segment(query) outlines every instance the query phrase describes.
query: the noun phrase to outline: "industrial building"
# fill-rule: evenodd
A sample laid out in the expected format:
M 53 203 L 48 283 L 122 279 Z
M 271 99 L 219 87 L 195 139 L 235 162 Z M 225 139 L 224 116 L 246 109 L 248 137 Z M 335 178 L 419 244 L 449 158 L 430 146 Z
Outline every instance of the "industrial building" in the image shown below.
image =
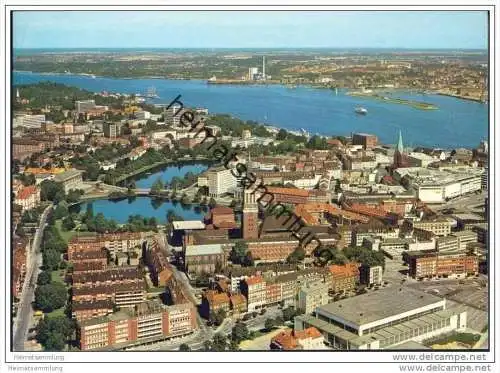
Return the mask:
M 414 341 L 418 342 L 444 333 L 466 329 L 466 312 L 457 313 L 446 309 L 446 300 L 433 295 L 409 288 L 403 290 L 396 287 L 391 287 L 331 303 L 317 308 L 315 316 L 303 315 L 295 317 L 295 330 L 303 330 L 313 326 L 324 334 L 327 345 L 338 350 L 370 350 L 387 349 L 407 341 Z

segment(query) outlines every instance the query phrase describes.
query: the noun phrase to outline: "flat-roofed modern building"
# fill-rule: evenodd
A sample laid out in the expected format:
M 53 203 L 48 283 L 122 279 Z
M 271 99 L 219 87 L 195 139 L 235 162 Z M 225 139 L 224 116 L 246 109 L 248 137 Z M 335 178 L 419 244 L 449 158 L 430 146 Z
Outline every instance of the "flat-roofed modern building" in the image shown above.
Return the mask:
M 446 300 L 433 295 L 408 288 L 403 289 L 392 287 L 335 302 L 317 308 L 314 316 L 304 315 L 295 317 L 295 330 L 302 330 L 313 326 L 322 332 L 328 345 L 338 350 L 361 350 L 384 349 L 412 340 L 418 342 L 440 334 L 466 328 L 466 312 L 457 313 L 446 309 Z
M 185 336 L 197 329 L 196 312 L 194 306 L 190 303 L 185 303 L 167 306 L 156 300 L 141 303 L 132 309 L 122 310 L 106 316 L 88 319 L 78 322 L 77 329 L 77 340 L 81 350 L 91 350 L 95 349 L 118 350 L 127 346 L 158 342 L 163 340 Z

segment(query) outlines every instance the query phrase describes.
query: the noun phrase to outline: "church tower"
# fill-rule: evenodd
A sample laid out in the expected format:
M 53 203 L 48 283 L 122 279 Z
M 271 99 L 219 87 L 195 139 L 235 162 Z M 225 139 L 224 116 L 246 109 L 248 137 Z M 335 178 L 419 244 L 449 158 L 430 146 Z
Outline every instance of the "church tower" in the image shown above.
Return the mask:
M 249 191 L 245 189 L 244 194 L 243 214 L 242 225 L 243 239 L 251 239 L 258 238 L 258 205 L 256 201 L 256 194 Z
M 402 137 L 401 130 L 399 132 L 399 136 L 397 146 L 394 154 L 393 167 L 395 169 L 405 167 L 407 167 L 407 163 L 405 157 Z

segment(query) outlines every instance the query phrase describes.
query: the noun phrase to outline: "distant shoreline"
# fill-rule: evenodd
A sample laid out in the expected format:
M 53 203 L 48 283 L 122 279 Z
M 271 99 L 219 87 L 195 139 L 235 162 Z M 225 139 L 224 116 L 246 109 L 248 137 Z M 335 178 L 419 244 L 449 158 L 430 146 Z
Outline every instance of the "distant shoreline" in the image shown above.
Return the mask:
M 47 75 L 66 76 L 79 76 L 91 78 L 120 79 L 127 80 L 142 79 L 182 81 L 197 81 L 204 82 L 209 85 L 218 85 L 222 86 L 226 85 L 261 86 L 270 85 L 287 87 L 291 85 L 295 87 L 301 86 L 319 89 L 333 89 L 336 87 L 318 85 L 317 83 L 299 84 L 288 84 L 277 80 L 259 81 L 251 81 L 232 79 L 223 79 L 211 81 L 209 79 L 197 78 L 187 78 L 160 76 L 156 75 L 150 76 L 144 76 L 132 77 L 128 76 L 120 77 L 83 73 L 41 72 L 22 70 L 12 70 L 13 73 L 21 73 Z M 420 89 L 420 91 L 424 91 L 430 94 L 452 97 L 458 99 L 482 103 L 484 102 L 479 99 L 471 97 L 442 92 L 438 90 L 430 90 Z M 410 88 L 374 88 L 374 91 L 385 90 L 395 91 L 400 90 L 405 91 L 413 90 Z M 351 88 L 338 87 L 338 89 L 348 90 Z M 362 96 L 354 94 L 353 96 Z
M 488 101 L 485 102 L 482 100 L 481 99 L 472 97 L 459 95 L 457 94 L 440 92 L 438 91 L 432 92 L 437 95 L 446 96 L 454 98 L 463 100 L 472 101 L 479 103 L 483 103 L 486 104 L 487 102 Z

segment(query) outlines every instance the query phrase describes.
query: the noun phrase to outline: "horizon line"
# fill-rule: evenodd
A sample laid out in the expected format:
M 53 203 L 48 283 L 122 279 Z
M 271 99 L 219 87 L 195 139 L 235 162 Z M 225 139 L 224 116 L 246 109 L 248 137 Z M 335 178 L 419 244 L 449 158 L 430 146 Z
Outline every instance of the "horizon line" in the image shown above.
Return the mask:
M 161 47 L 157 46 L 153 47 L 140 47 L 136 46 L 130 47 L 105 47 L 93 46 L 91 47 L 11 47 L 15 50 L 24 50 L 28 49 L 33 50 L 60 49 L 69 49 L 73 50 L 86 49 L 130 49 L 134 50 L 143 49 L 200 49 L 215 50 L 220 49 L 243 50 L 289 50 L 312 49 L 351 50 L 426 50 L 448 51 L 451 50 L 461 50 L 488 51 L 490 47 L 482 48 L 465 48 L 457 47 L 453 48 L 447 47 L 332 47 L 334 46 L 322 47 L 307 46 L 287 47 L 280 46 L 274 47 Z

